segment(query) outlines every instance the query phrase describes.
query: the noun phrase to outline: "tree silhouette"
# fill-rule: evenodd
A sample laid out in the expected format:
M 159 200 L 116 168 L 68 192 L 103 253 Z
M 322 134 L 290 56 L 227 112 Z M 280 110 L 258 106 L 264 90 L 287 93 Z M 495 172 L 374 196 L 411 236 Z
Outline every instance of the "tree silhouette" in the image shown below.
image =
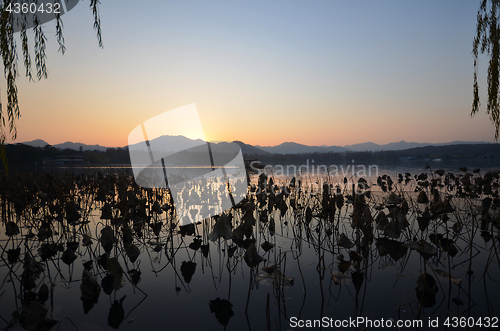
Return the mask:
M 487 79 L 487 87 L 488 93 L 487 112 L 495 128 L 495 140 L 499 139 L 500 117 L 499 92 L 500 66 L 500 28 L 499 24 L 500 4 L 500 0 L 481 0 L 480 6 L 477 16 L 477 22 L 476 35 L 473 42 L 474 68 L 473 97 L 471 116 L 474 116 L 479 110 L 480 105 L 479 90 L 477 79 L 478 58 L 479 54 L 488 54 L 489 60 Z
M 7 158 L 5 148 L 5 141 L 8 133 L 14 141 L 17 136 L 16 121 L 20 116 L 20 109 L 19 109 L 16 80 L 19 74 L 18 61 L 18 51 L 15 39 L 14 40 L 15 28 L 14 15 L 11 9 L 14 4 L 20 1 L 12 0 L 0 0 L 1 15 L 0 20 L 0 52 L 4 67 L 4 75 L 6 79 L 7 105 L 5 113 L 0 103 L 0 157 L 6 171 L 8 172 Z M 46 66 L 46 39 L 42 25 L 36 15 L 28 16 L 24 16 L 22 26 L 32 27 L 34 35 L 34 55 L 36 74 L 38 80 L 49 77 Z M 33 82 L 32 63 L 29 47 L 29 42 L 25 27 L 20 32 L 22 55 L 26 77 Z M 93 26 L 96 31 L 99 45 L 102 49 L 102 41 L 100 20 L 99 13 L 100 0 L 89 0 L 91 9 L 94 17 L 94 22 Z M 63 24 L 60 13 L 55 14 L 56 28 L 56 37 L 59 47 L 59 51 L 64 55 L 65 49 L 63 31 Z M 8 132 L 5 119 L 7 116 Z M 40 4 L 41 2 L 29 1 Z M 33 21 L 27 22 L 28 18 Z M 54 3 L 60 1 L 49 1 Z

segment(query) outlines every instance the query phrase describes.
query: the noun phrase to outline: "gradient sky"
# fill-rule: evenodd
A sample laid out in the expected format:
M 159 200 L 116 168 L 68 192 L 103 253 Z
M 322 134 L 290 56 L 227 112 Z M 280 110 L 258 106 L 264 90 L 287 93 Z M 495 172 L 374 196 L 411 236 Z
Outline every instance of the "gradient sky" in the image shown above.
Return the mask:
M 398 141 L 432 142 L 437 143 L 457 140 L 494 141 L 494 128 L 483 106 L 479 114 L 471 118 L 473 66 L 472 46 L 479 0 L 415 1 L 342 1 L 338 0 L 286 1 L 150 1 L 104 0 L 100 8 L 104 48 L 100 50 L 93 28 L 93 17 L 86 0 L 63 17 L 67 53 L 58 53 L 54 21 L 46 24 L 49 79 L 33 83 L 22 76 L 17 79 L 22 117 L 18 121 L 18 142 L 42 139 L 52 144 L 69 141 L 110 146 L 125 146 L 129 134 L 137 125 L 163 112 L 192 103 L 196 104 L 207 139 L 211 141 L 242 141 L 250 144 L 267 146 L 293 141 L 309 145 L 345 145 L 370 141 L 381 144 Z M 486 105 L 486 57 L 481 57 L 479 74 L 481 102 Z M 6 100 L 4 79 L 0 82 L 2 103 Z M 165 123 L 165 134 L 169 134 L 168 128 L 176 123 Z

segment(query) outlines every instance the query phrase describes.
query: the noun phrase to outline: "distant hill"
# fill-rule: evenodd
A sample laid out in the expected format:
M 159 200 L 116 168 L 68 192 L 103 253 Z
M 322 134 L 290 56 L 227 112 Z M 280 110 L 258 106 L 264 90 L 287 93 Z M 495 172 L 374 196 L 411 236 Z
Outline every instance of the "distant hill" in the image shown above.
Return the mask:
M 401 141 L 397 142 L 381 145 L 371 142 L 362 143 L 344 146 L 346 148 L 352 151 L 379 151 L 398 150 L 402 150 L 419 147 L 428 146 L 433 144 L 410 142 Z
M 180 151 L 189 149 L 200 145 L 204 143 L 201 139 L 194 140 L 181 135 L 173 136 L 166 135 L 155 138 L 149 141 L 152 151 L 162 152 L 166 155 L 172 154 Z M 142 141 L 138 143 L 131 145 L 129 148 L 132 150 L 141 150 L 145 147 Z
M 181 151 L 191 149 L 204 144 L 203 140 L 199 139 L 193 140 L 183 136 L 161 136 L 150 141 L 150 145 L 153 151 L 162 151 L 167 155 Z M 239 145 L 243 154 L 269 154 L 251 145 L 246 144 L 240 141 L 235 141 L 233 142 Z M 229 144 L 226 142 L 221 142 L 217 143 L 211 143 L 213 150 L 223 150 L 225 145 Z M 137 149 L 141 150 L 145 146 L 139 143 L 129 147 L 132 149 Z
M 46 147 L 44 146 L 49 145 L 46 141 L 39 139 L 37 139 L 32 141 L 26 142 L 21 143 L 28 146 L 37 147 Z
M 455 144 L 447 144 L 430 146 L 426 146 L 408 149 L 408 150 L 399 151 L 396 153 L 406 156 L 421 158 L 433 158 L 456 159 L 473 158 L 491 155 L 500 155 L 500 144 L 482 143 L 473 144 L 466 142 L 467 143 Z
M 401 141 L 380 145 L 372 142 L 368 142 L 343 146 L 311 146 L 300 144 L 293 142 L 286 142 L 276 146 L 255 146 L 266 152 L 277 154 L 292 154 L 315 153 L 332 153 L 355 152 L 370 151 L 368 152 L 389 151 L 394 151 L 405 150 L 413 148 L 429 146 L 444 146 L 462 144 L 462 145 L 469 144 L 489 144 L 486 142 L 479 142 L 457 141 L 446 143 L 433 144 L 431 143 L 422 143 Z
M 57 148 L 64 150 L 65 149 L 70 149 L 74 150 L 79 151 L 79 150 L 81 146 L 83 151 L 95 151 L 93 150 L 102 151 L 106 151 L 107 147 L 99 145 L 89 145 L 81 143 L 67 142 L 59 144 L 53 145 L 51 146 Z M 42 147 L 42 148 L 48 145 L 50 146 L 50 144 L 45 141 L 40 139 L 36 139 L 36 140 L 26 142 L 22 142 L 21 144 L 33 147 Z
M 487 142 L 481 142 L 459 141 L 455 141 L 447 143 L 440 143 L 436 144 L 430 143 L 421 143 L 401 141 L 381 145 L 371 142 L 357 144 L 344 146 L 347 149 L 351 151 L 372 151 L 370 152 L 379 151 L 395 151 L 406 150 L 414 148 L 430 146 L 444 146 L 455 145 L 462 144 L 460 145 L 475 144 L 490 144 Z
M 270 153 L 283 154 L 290 154 L 313 153 L 326 153 L 330 152 L 339 153 L 344 152 L 349 150 L 343 147 L 337 146 L 309 146 L 292 142 L 286 142 L 276 146 L 269 147 L 255 146 L 262 150 Z
M 240 141 L 235 141 L 233 142 L 239 145 L 241 149 L 243 154 L 251 155 L 254 154 L 260 155 L 263 154 L 269 154 L 269 152 L 263 150 L 257 147 L 251 146 L 253 145 L 246 144 Z

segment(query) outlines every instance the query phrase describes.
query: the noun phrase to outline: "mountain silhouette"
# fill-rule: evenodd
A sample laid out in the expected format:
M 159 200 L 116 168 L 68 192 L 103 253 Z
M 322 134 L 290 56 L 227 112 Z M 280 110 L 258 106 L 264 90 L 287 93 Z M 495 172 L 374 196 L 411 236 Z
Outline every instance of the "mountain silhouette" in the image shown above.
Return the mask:
M 371 142 L 360 143 L 351 145 L 341 146 L 310 146 L 301 144 L 294 142 L 285 142 L 279 145 L 273 146 L 255 146 L 239 141 L 233 141 L 239 145 L 243 153 L 248 155 L 252 154 L 256 155 L 277 154 L 296 154 L 319 153 L 335 153 L 367 151 L 371 152 L 382 151 L 390 151 L 405 150 L 413 148 L 431 146 L 443 146 L 463 144 L 490 144 L 487 142 L 455 141 L 444 143 L 423 143 L 400 141 L 381 145 Z M 173 136 L 164 135 L 156 138 L 150 141 L 152 148 L 157 150 L 161 148 L 163 152 L 170 154 L 189 149 L 200 145 L 204 143 L 201 139 L 191 139 L 181 135 Z M 89 145 L 81 143 L 66 142 L 52 146 L 57 148 L 79 150 L 81 146 L 83 151 L 106 151 L 107 147 L 99 145 Z M 45 147 L 48 143 L 40 139 L 22 143 L 22 144 L 35 147 Z M 214 146 L 228 143 L 222 142 L 217 143 L 210 143 Z M 131 146 L 138 149 L 138 143 Z
M 349 149 L 343 147 L 337 146 L 309 146 L 292 142 L 285 142 L 279 145 L 269 147 L 255 146 L 258 148 L 269 153 L 284 154 L 312 153 L 316 152 L 318 153 L 339 152 L 345 152 L 349 150 Z

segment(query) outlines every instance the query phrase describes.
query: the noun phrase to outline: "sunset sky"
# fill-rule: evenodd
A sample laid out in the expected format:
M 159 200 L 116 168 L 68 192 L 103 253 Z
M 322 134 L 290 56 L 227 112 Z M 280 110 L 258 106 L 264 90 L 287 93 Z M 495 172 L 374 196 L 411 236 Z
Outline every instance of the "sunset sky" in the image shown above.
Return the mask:
M 68 141 L 109 146 L 125 146 L 130 132 L 144 121 L 166 111 L 192 103 L 196 104 L 206 138 L 211 141 L 242 141 L 250 144 L 267 146 L 289 141 L 310 145 L 346 145 L 370 141 L 380 144 L 404 140 L 435 143 L 459 140 L 494 142 L 494 129 L 483 105 L 479 114 L 471 118 L 473 66 L 472 45 L 479 1 L 342 1 L 338 0 L 284 1 L 148 1 L 104 0 L 100 7 L 104 48 L 99 48 L 93 25 L 93 16 L 85 0 L 63 17 L 67 54 L 58 53 L 54 22 L 45 23 L 49 78 L 33 84 L 22 75 L 17 79 L 22 117 L 18 121 L 18 142 L 42 139 L 53 145 Z M 479 75 L 482 104 L 486 106 L 486 57 L 481 57 Z M 0 82 L 1 100 L 6 108 L 5 78 Z M 165 135 L 176 123 L 165 123 Z M 20 74 L 25 73 L 20 57 Z

